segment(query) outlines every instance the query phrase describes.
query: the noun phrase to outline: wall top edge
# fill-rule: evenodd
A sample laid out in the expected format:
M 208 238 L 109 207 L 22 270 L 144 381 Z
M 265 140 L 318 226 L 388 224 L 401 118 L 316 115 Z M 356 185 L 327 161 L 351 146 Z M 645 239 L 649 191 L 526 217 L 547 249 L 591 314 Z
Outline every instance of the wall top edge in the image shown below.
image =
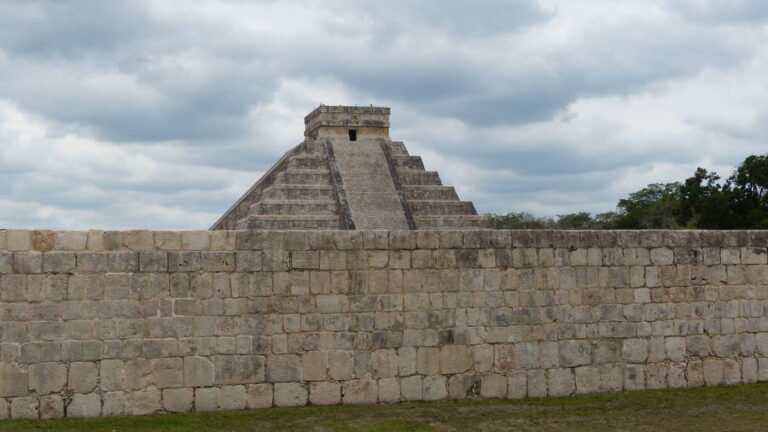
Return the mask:
M 315 250 L 392 249 L 457 249 L 560 248 L 564 249 L 585 248 L 639 247 L 644 248 L 736 248 L 741 247 L 768 248 L 768 230 L 711 231 L 703 230 L 428 230 L 316 231 L 178 231 L 144 230 L 106 231 L 101 230 L 71 231 L 0 229 L 0 252 L 14 252 L 35 251 L 40 252 L 63 251 L 103 252 L 120 251 L 178 251 Z

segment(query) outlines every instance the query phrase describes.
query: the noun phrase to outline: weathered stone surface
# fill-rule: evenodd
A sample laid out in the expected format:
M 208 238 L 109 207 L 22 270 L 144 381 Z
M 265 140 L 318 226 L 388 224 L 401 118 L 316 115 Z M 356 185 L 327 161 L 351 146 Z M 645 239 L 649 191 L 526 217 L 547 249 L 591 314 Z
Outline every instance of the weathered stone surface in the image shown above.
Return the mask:
M 273 389 L 271 384 L 263 383 L 261 384 L 252 384 L 246 386 L 246 406 L 248 409 L 261 408 L 267 408 L 272 406 L 273 402 Z
M 209 386 L 214 384 L 214 365 L 208 358 L 197 356 L 185 357 L 183 361 L 184 366 L 184 385 L 188 387 Z
M 41 419 L 51 419 L 64 417 L 65 413 L 63 400 L 60 395 L 53 394 L 42 396 L 39 399 L 39 415 Z
M 313 405 L 335 405 L 340 403 L 341 399 L 341 384 L 334 382 L 311 382 L 309 388 L 309 403 Z
M 14 364 L 0 364 L 0 397 L 25 396 L 28 392 L 28 377 L 27 372 L 22 369 L 18 366 Z
M 219 402 L 218 404 L 220 409 L 231 410 L 246 409 L 247 399 L 246 389 L 244 385 L 232 385 L 230 386 L 225 386 L 221 387 L 219 395 Z
M 194 403 L 195 411 L 200 412 L 208 412 L 218 410 L 219 397 L 220 389 L 216 387 L 207 387 L 205 388 L 199 388 L 195 389 L 195 399 Z
M 274 406 L 281 407 L 304 406 L 308 400 L 308 390 L 306 385 L 299 383 L 274 383 Z
M 101 399 L 99 395 L 94 393 L 88 394 L 74 394 L 71 401 L 67 407 L 66 412 L 68 417 L 93 417 L 101 415 Z
M 177 389 L 164 389 L 162 392 L 162 408 L 170 412 L 177 413 L 189 412 L 192 408 L 194 397 L 194 391 L 190 388 L 179 388 Z
M 72 362 L 69 367 L 68 388 L 77 393 L 88 393 L 94 390 L 98 382 L 99 371 L 94 362 Z
M 108 416 L 123 416 L 131 414 L 131 402 L 128 393 L 120 391 L 115 392 L 108 392 L 103 394 L 103 415 Z
M 35 419 L 39 417 L 39 409 L 38 398 L 31 396 L 26 397 L 18 397 L 11 399 L 10 410 L 11 418 L 16 419 Z

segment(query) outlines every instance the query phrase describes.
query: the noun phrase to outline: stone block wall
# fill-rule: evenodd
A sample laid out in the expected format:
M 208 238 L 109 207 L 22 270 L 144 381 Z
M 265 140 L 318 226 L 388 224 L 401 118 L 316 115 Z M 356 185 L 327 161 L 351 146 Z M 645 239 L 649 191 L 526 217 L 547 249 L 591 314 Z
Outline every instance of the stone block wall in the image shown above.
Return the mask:
M 768 231 L 711 232 L 703 231 L 223 231 L 178 232 L 158 231 L 86 232 L 0 230 L 0 418 L 38 418 L 121 415 L 311 405 L 354 404 L 489 397 L 519 398 L 654 388 L 731 384 L 768 380 Z

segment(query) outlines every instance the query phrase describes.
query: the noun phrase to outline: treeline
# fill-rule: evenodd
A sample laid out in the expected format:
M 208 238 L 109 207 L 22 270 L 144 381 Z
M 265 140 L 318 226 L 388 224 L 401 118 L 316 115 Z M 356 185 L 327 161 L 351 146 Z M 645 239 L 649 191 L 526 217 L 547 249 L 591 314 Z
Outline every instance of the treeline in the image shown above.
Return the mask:
M 725 181 L 718 174 L 699 167 L 693 175 L 683 182 L 661 183 L 651 184 L 618 201 L 616 210 L 595 215 L 585 212 L 560 215 L 553 217 L 539 217 L 527 212 L 491 215 L 497 228 L 502 229 L 768 229 L 768 154 L 760 156 L 748 156 Z

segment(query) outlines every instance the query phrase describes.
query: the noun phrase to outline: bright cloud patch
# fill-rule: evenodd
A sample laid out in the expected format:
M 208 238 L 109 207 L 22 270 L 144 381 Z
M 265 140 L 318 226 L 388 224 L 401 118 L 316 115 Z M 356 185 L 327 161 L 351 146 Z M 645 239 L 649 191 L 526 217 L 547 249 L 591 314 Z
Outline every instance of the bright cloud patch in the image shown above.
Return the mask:
M 545 215 L 577 211 L 607 212 L 624 195 L 651 182 L 682 180 L 700 165 L 726 174 L 748 154 L 765 153 L 768 128 L 768 9 L 762 2 L 743 0 L 727 3 L 706 0 L 662 1 L 485 0 L 472 3 L 444 0 L 437 9 L 419 2 L 297 1 L 135 1 L 116 4 L 91 0 L 76 2 L 3 2 L 0 10 L 0 227 L 206 229 L 276 158 L 301 140 L 304 115 L 319 104 L 371 104 L 392 106 L 392 137 L 406 142 L 413 153 L 423 155 L 428 169 L 435 169 L 481 212 L 530 211 Z

